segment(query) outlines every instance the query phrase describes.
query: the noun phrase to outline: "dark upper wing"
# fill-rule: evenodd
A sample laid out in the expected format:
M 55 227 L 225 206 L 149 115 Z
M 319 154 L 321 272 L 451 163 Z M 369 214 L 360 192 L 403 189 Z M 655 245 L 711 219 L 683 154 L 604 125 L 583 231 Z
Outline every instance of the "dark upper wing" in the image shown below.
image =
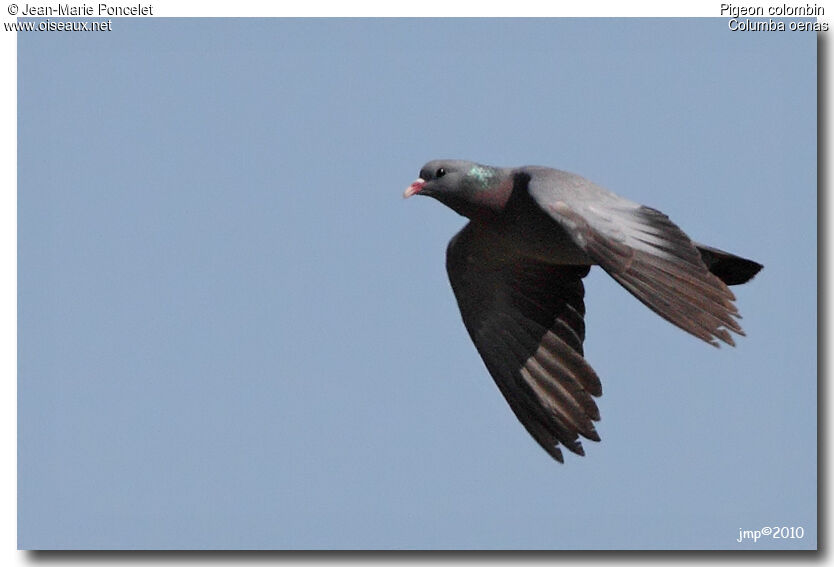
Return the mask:
M 501 253 L 493 246 L 488 233 L 479 232 L 471 222 L 451 240 L 447 252 L 447 271 L 466 327 L 488 370 L 519 420 L 542 447 L 557 460 L 563 461 L 559 443 L 578 454 L 584 454 L 579 435 L 599 441 L 593 422 L 600 419 L 598 409 L 592 397 L 602 395 L 598 377 L 582 356 L 584 335 L 584 288 L 581 280 L 588 272 L 589 266 L 557 266 L 521 260 Z
M 687 235 L 661 212 L 632 202 L 609 192 L 578 176 L 555 170 L 531 168 L 525 175 L 529 176 L 528 191 L 541 208 L 564 227 L 574 241 L 589 257 L 642 302 L 662 317 L 691 334 L 717 347 L 718 339 L 734 346 L 730 331 L 744 335 L 737 321 L 738 312 L 733 302 L 736 298 L 723 281 L 710 272 L 697 248 Z

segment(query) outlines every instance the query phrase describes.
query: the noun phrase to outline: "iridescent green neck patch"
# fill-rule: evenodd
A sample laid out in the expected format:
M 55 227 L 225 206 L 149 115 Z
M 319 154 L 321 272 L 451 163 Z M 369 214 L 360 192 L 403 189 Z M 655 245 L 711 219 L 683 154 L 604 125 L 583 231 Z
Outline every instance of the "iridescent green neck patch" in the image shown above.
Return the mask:
M 483 188 L 490 185 L 492 180 L 495 176 L 495 170 L 496 169 L 479 165 L 475 165 L 468 172 L 467 176 L 479 182 Z

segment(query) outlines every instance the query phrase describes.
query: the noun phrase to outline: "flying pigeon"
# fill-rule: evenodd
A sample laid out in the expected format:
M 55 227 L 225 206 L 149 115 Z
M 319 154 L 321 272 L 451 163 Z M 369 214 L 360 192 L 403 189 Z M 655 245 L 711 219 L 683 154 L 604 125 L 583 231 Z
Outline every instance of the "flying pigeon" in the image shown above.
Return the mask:
M 717 347 L 720 341 L 735 346 L 731 332 L 744 336 L 730 286 L 747 282 L 763 268 L 759 263 L 692 241 L 678 226 L 658 210 L 627 200 L 577 175 L 545 167 L 500 168 L 459 160 L 437 160 L 428 162 L 402 196 L 425 195 L 434 198 L 471 220 L 449 243 L 446 256 L 447 272 L 466 328 L 493 379 L 521 423 L 544 450 L 556 460 L 564 462 L 560 444 L 575 454 L 585 455 L 579 436 L 596 441 L 601 440 L 593 424 L 601 418 L 594 397 L 601 396 L 601 382 L 583 355 L 585 305 L 583 279 L 596 264 L 654 312 L 685 331 Z

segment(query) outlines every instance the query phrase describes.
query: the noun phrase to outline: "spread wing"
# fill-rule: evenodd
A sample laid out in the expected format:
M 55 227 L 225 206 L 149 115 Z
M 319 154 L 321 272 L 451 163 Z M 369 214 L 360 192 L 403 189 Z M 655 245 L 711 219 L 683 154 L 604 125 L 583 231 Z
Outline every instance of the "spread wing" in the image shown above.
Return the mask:
M 710 272 L 696 246 L 685 233 L 660 211 L 634 203 L 609 192 L 578 176 L 564 172 L 542 168 L 526 168 L 519 174 L 528 176 L 528 191 L 537 204 L 564 228 L 576 244 L 597 264 L 648 307 L 673 324 L 714 346 L 718 346 L 718 340 L 734 346 L 730 331 L 743 335 L 738 319 L 738 311 L 733 303 L 735 296 L 723 281 Z
M 466 327 L 487 368 L 515 414 L 535 440 L 554 458 L 563 463 L 560 443 L 574 453 L 584 454 L 579 435 L 599 441 L 593 422 L 599 420 L 599 411 L 592 397 L 602 395 L 598 377 L 583 357 L 584 323 L 584 290 L 582 279 L 588 272 L 590 266 L 557 266 L 519 259 L 510 254 L 501 254 L 490 240 L 489 233 L 480 232 L 470 223 L 452 239 L 447 250 L 447 271 Z

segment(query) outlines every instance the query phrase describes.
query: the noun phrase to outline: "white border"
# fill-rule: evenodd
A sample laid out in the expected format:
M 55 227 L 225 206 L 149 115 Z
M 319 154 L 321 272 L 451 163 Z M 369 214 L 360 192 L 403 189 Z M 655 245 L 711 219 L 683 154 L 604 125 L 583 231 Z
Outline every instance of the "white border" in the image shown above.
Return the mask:
M 16 435 L 16 382 L 17 272 L 16 268 L 17 226 L 17 49 L 16 34 L 3 31 L 0 36 L 0 174 L 3 180 L 0 196 L 0 405 L 0 453 L 4 457 L 0 463 L 0 562 L 11 566 L 27 564 L 35 558 L 30 552 L 17 552 Z M 154 5 L 154 16 L 171 17 L 198 16 L 202 17 L 307 16 L 333 15 L 346 16 L 493 16 L 719 17 L 720 2 L 692 2 L 645 1 L 619 2 L 597 0 L 571 4 L 525 0 L 498 3 L 427 0 L 400 6 L 393 2 L 311 2 L 280 6 L 254 1 L 194 1 L 158 2 L 141 0 L 142 4 Z M 123 563 L 164 565 L 178 563 L 177 556 L 138 556 L 115 558 L 109 555 L 95 559 L 96 564 L 119 564 Z M 428 555 L 408 555 L 399 559 L 411 563 L 450 563 L 453 559 Z M 258 559 L 286 563 L 310 564 L 310 557 L 301 555 Z M 257 556 L 226 555 L 212 558 L 211 562 L 231 565 Z M 831 70 L 830 39 L 819 59 L 826 64 L 819 71 L 829 77 Z M 488 562 L 509 564 L 525 557 L 491 555 Z M 579 563 L 575 557 L 549 556 L 536 562 Z M 834 153 L 829 145 L 819 156 L 819 162 L 832 164 Z M 832 117 L 827 112 L 819 128 L 831 133 Z M 340 559 L 335 556 L 316 556 L 314 563 L 334 562 Z M 1 4 L 1 21 L 14 21 L 7 11 L 7 4 Z M 834 340 L 829 336 L 819 347 L 831 353 Z M 728 560 L 711 555 L 695 557 L 713 563 Z M 824 218 L 832 219 L 832 200 L 828 198 Z M 753 2 L 733 2 L 738 5 L 770 5 L 778 2 Z M 829 385 L 822 407 L 830 407 L 831 389 Z M 831 21 L 827 2 L 811 2 L 826 7 L 825 21 Z M 820 242 L 820 250 L 829 252 L 831 242 Z M 826 534 L 818 534 L 818 542 L 831 542 Z M 120 5 L 136 5 L 137 0 L 122 0 Z M 781 561 L 792 561 L 792 554 L 784 554 Z M 830 304 L 824 315 L 826 320 L 831 320 Z M 386 555 L 382 562 L 397 561 Z M 798 0 L 787 4 L 798 5 L 807 3 Z M 819 438 L 825 442 L 826 433 L 820 432 Z M 830 500 L 820 505 L 830 509 Z M 197 555 L 196 561 L 209 560 Z M 828 187 L 820 187 L 820 192 L 827 191 Z M 195 562 L 192 554 L 187 561 Z M 831 261 L 827 253 L 826 264 Z
M 145 0 L 72 0 L 69 4 L 95 6 L 102 1 L 111 6 L 153 6 L 153 13 L 150 17 L 387 17 L 666 17 L 727 17 L 721 13 L 722 4 L 728 4 L 739 7 L 756 6 L 823 6 L 829 18 L 829 0 L 681 0 L 673 2 L 666 0 L 632 0 L 628 2 L 605 0 L 590 0 L 567 2 L 532 0 L 517 0 L 497 2 L 465 0 L 422 0 L 408 3 L 374 0 L 355 0 L 351 2 L 337 2 L 330 0 L 279 3 L 260 0 L 169 0 L 165 1 Z M 17 3 L 21 8 L 26 4 L 37 6 L 54 6 L 67 0 L 5 0 L 0 6 L 0 20 L 14 21 L 7 11 L 8 3 Z
M 0 236 L 0 456 L 0 506 L 1 548 L 0 561 L 7 566 L 21 564 L 22 554 L 6 552 L 16 549 L 17 485 L 17 446 L 16 442 L 17 396 L 17 342 L 16 338 L 17 322 L 17 92 L 17 43 L 16 34 L 2 32 L 0 36 L 0 129 Z M 4 20 L 10 20 L 8 14 Z

